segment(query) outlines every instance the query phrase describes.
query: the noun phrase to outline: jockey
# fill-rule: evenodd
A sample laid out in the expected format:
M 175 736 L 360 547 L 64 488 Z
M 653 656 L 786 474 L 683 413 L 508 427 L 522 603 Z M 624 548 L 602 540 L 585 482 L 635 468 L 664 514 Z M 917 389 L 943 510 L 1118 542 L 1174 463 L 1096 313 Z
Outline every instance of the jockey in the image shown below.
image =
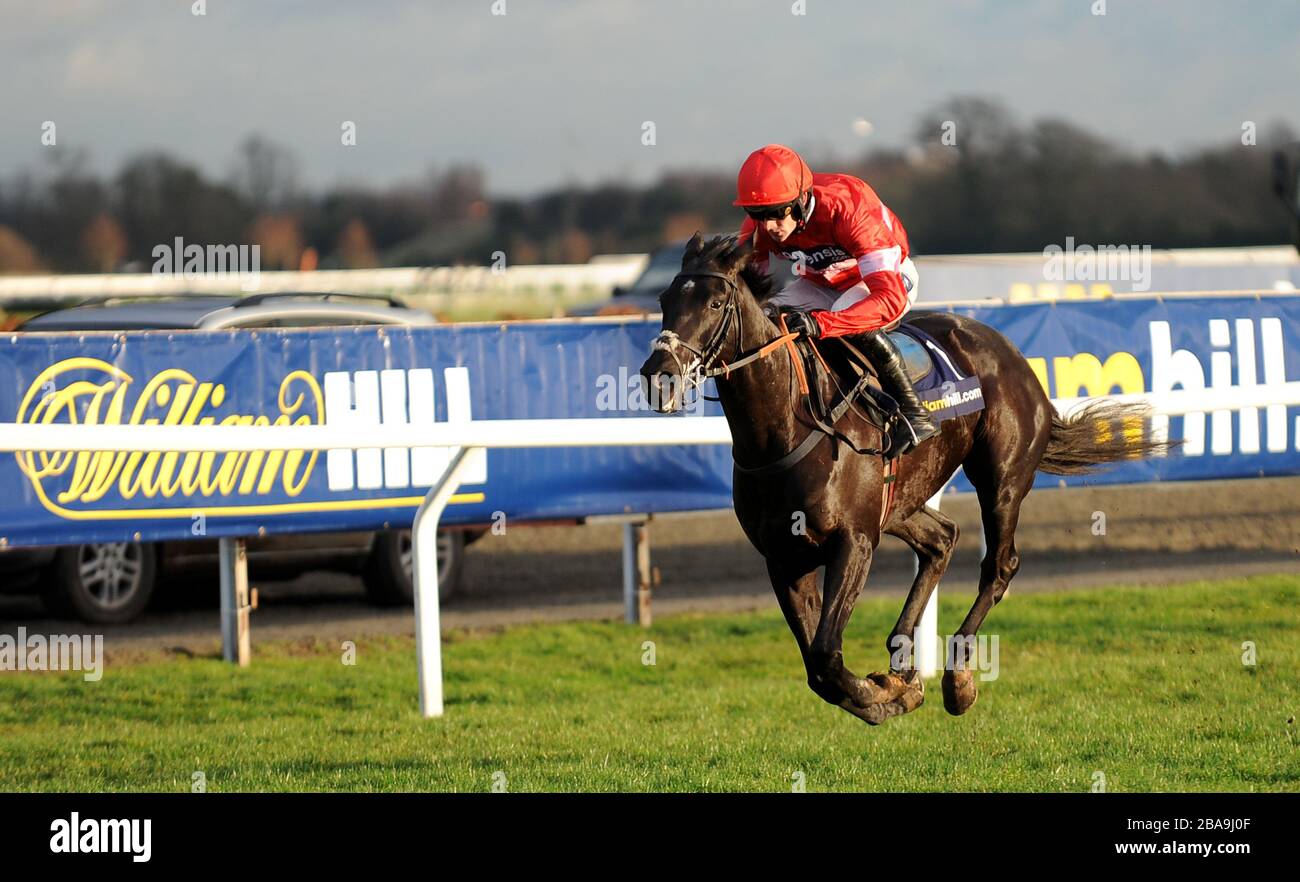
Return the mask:
M 845 174 L 815 174 L 795 151 L 773 143 L 753 152 L 740 168 L 736 204 L 748 213 L 739 233 L 740 238 L 754 238 L 753 263 L 765 272 L 772 252 L 791 262 L 798 277 L 768 301 L 784 314 L 788 328 L 811 338 L 849 336 L 863 344 L 888 392 L 897 401 L 913 435 L 901 454 L 939 432 L 917 395 L 899 350 L 883 329 L 896 323 L 914 303 L 918 278 L 903 225 L 863 180 Z

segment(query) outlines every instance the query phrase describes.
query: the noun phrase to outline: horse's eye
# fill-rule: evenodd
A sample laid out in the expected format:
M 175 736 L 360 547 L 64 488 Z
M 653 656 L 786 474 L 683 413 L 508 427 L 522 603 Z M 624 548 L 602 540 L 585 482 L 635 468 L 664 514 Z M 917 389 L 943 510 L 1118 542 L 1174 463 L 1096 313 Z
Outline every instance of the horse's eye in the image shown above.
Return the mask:
M 710 308 L 716 310 L 721 308 L 722 304 L 722 300 L 713 300 L 710 304 Z

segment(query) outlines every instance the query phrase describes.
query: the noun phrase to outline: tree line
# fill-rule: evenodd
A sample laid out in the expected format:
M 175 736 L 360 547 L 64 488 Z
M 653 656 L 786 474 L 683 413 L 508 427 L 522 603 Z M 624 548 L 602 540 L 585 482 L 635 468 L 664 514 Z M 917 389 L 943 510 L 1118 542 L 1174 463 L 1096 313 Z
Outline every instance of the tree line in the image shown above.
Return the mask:
M 345 185 L 311 193 L 301 187 L 298 162 L 290 152 L 264 137 L 252 136 L 241 146 L 231 171 L 219 179 L 162 150 L 141 152 L 107 177 L 93 172 L 86 154 L 59 152 L 43 167 L 0 178 L 0 273 L 148 271 L 154 246 L 182 237 L 186 244 L 260 244 L 263 269 L 486 264 L 501 250 L 512 264 L 584 262 L 594 254 L 645 251 L 698 230 L 713 232 L 737 229 L 741 216 L 733 206 L 735 168 L 669 170 L 648 187 L 621 183 L 561 187 L 530 196 L 490 196 L 484 171 L 470 163 L 433 169 L 420 181 L 384 188 Z M 854 157 L 807 151 L 814 170 L 853 173 L 869 181 L 907 226 L 915 252 L 922 254 L 1038 251 L 1067 237 L 1094 244 L 1145 244 L 1157 248 L 1279 244 L 1289 241 L 1289 218 L 1271 190 L 1272 151 L 1297 140 L 1286 126 L 1261 122 L 1261 132 L 1230 133 L 1221 143 L 1183 152 L 1134 152 L 1067 121 L 1048 118 L 1021 123 L 997 100 L 961 96 L 922 114 L 907 150 L 869 149 Z

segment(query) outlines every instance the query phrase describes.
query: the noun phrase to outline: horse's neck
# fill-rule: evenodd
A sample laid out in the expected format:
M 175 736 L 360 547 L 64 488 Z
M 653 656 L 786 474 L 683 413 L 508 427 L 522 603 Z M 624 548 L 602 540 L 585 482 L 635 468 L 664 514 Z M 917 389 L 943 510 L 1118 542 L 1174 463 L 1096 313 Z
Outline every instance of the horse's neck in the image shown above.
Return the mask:
M 743 367 L 727 378 L 717 380 L 719 398 L 732 433 L 734 458 L 745 466 L 757 467 L 784 456 L 793 445 L 796 427 L 793 372 L 789 354 L 782 349 Z M 739 315 L 739 323 L 745 348 L 751 350 L 774 338 L 774 329 L 755 302 L 746 297 Z

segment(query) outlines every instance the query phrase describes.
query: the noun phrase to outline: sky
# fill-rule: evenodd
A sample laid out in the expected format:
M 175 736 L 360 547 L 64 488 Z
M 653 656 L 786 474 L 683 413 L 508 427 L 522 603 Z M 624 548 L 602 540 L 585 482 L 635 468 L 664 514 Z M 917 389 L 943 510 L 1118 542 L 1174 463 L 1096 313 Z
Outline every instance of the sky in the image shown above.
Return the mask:
M 111 173 L 131 154 L 160 147 L 219 178 L 230 174 L 240 142 L 256 132 L 290 149 L 311 189 L 342 184 L 388 185 L 418 179 L 432 169 L 469 161 L 482 167 L 493 195 L 523 195 L 569 183 L 651 182 L 666 168 L 736 169 L 750 151 L 768 142 L 848 156 L 873 146 L 904 148 L 914 143 L 918 117 L 955 94 L 999 98 L 1021 121 L 1048 116 L 1067 119 L 1127 148 L 1175 153 L 1240 139 L 1243 122 L 1300 124 L 1300 0 L 856 0 L 436 0 L 422 3 L 399 0 L 0 0 L 0 176 L 40 167 L 52 151 L 85 150 L 94 169 Z M 42 146 L 42 125 L 54 122 L 56 146 Z M 355 146 L 341 143 L 346 122 L 355 123 Z M 643 144 L 646 122 L 654 123 L 654 144 Z

